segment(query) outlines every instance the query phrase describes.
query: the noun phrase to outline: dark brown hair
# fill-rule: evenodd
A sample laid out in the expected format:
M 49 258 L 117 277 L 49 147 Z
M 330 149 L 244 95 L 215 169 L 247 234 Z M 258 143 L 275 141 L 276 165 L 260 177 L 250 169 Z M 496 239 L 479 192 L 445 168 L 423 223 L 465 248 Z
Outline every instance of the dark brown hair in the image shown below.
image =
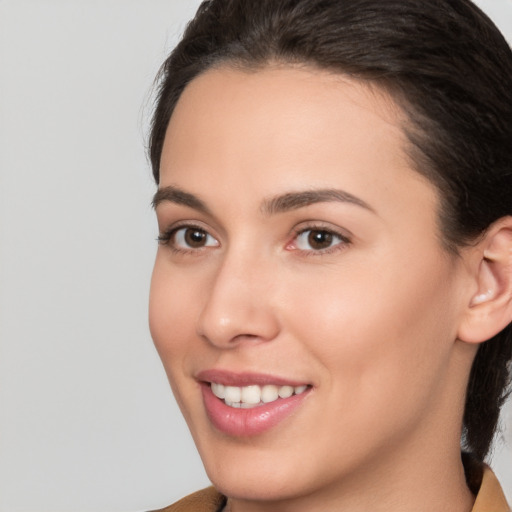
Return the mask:
M 191 80 L 214 66 L 227 65 L 253 69 L 273 61 L 308 65 L 349 75 L 387 90 L 407 115 L 408 121 L 404 129 L 410 143 L 408 151 L 417 170 L 437 185 L 441 197 L 440 226 L 446 248 L 456 254 L 460 247 L 473 241 L 496 220 L 512 213 L 512 52 L 501 34 L 487 16 L 468 0 L 255 0 L 207 0 L 202 3 L 180 42 L 165 62 L 160 72 L 158 94 L 150 136 L 150 156 L 155 180 L 158 184 L 161 152 L 168 123 L 180 95 Z M 512 357 L 512 329 L 511 324 L 500 333 L 480 346 L 473 365 L 467 390 L 463 439 L 464 447 L 482 461 L 489 451 L 510 381 L 510 361 Z

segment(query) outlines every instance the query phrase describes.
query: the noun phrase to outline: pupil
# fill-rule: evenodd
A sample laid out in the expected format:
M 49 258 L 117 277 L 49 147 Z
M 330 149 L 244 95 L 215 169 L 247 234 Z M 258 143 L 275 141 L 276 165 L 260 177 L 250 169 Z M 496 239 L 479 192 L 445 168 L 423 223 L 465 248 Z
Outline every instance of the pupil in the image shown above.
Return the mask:
M 188 229 L 185 234 L 185 239 L 188 245 L 192 247 L 202 247 L 204 244 L 206 239 L 206 235 L 203 231 L 195 229 Z
M 333 237 L 331 233 L 324 231 L 311 231 L 308 238 L 308 241 L 311 247 L 317 249 L 321 249 L 329 247 L 332 243 L 332 239 Z

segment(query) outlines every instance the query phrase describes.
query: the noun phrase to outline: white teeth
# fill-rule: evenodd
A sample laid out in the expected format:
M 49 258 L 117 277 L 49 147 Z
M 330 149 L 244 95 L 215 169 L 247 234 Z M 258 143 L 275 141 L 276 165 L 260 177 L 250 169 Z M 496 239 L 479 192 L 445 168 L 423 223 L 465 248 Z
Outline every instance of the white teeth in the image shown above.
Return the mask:
M 256 385 L 251 385 L 253 386 L 249 386 L 241 388 L 241 402 L 248 404 L 258 404 L 261 399 L 261 390 L 260 386 Z
M 225 397 L 225 386 L 221 384 L 212 382 L 211 385 L 212 390 L 213 394 L 219 398 L 224 399 Z
M 274 385 L 264 385 L 261 391 L 261 401 L 264 403 L 269 403 L 275 401 L 279 396 L 278 391 L 278 387 Z
M 308 386 L 304 385 L 294 387 L 286 385 L 285 386 L 267 385 L 262 386 L 257 385 L 253 385 L 241 387 L 231 386 L 225 386 L 218 383 L 212 382 L 211 387 L 213 394 L 217 397 L 224 400 L 227 406 L 238 408 L 250 408 L 275 401 L 280 398 L 289 398 L 294 394 L 298 395 L 304 392 Z
M 280 398 L 287 398 L 293 395 L 294 389 L 292 386 L 283 386 L 279 388 L 278 393 Z
M 230 386 L 226 386 L 224 390 L 224 398 L 226 402 L 240 402 L 241 400 L 241 394 L 242 388 L 238 387 Z

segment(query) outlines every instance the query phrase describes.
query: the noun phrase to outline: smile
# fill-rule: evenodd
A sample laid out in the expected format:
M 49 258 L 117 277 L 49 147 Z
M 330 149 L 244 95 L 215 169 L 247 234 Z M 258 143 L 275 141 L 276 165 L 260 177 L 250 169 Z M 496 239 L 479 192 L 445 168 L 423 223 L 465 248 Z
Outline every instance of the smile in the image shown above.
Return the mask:
M 255 373 L 237 373 L 221 370 L 208 370 L 199 373 L 196 377 L 200 385 L 205 411 L 212 426 L 217 430 L 231 437 L 244 437 L 260 435 L 275 428 L 289 418 L 293 416 L 297 410 L 301 408 L 312 394 L 314 385 L 277 376 Z
M 304 385 L 297 386 L 285 385 L 280 386 L 271 384 L 261 386 L 259 385 L 250 385 L 241 387 L 233 386 L 226 386 L 220 383 L 210 382 L 212 392 L 216 397 L 224 401 L 227 406 L 234 408 L 240 408 L 247 409 L 256 407 L 260 407 L 266 404 L 274 402 L 280 399 L 285 399 L 289 398 L 293 395 L 299 395 L 305 392 L 308 386 Z

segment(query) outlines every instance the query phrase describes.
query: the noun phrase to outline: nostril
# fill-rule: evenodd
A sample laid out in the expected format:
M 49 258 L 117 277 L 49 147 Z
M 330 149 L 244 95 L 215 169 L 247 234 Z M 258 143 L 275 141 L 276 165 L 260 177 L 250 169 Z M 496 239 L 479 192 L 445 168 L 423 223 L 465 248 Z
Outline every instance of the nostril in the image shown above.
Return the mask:
M 247 340 L 252 341 L 258 340 L 259 338 L 260 337 L 254 334 L 239 334 L 241 335 L 237 335 L 233 340 L 234 342 L 239 341 Z

